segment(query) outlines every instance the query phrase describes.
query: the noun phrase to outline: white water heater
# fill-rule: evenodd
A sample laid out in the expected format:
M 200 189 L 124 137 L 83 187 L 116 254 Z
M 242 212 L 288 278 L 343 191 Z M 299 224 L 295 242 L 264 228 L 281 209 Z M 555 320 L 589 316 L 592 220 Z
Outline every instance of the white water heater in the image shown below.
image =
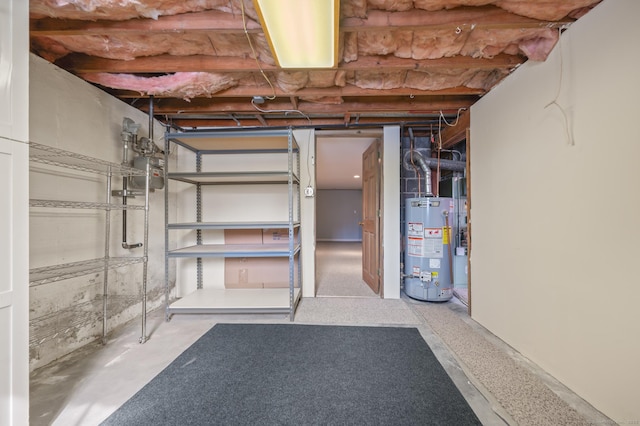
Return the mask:
M 453 276 L 452 266 L 453 252 L 452 239 L 455 234 L 453 226 L 454 218 L 454 202 L 453 198 L 433 197 L 422 197 L 406 199 L 405 221 L 404 291 L 409 297 L 420 300 L 437 302 L 450 300 L 453 295 Z

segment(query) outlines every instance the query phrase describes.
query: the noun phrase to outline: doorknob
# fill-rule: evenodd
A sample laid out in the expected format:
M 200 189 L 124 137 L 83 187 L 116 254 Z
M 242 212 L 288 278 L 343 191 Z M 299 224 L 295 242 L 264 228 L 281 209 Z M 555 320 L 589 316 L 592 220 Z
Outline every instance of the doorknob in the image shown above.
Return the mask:
M 363 223 L 365 222 L 362 221 L 358 222 L 359 227 L 360 226 L 363 226 L 365 224 Z

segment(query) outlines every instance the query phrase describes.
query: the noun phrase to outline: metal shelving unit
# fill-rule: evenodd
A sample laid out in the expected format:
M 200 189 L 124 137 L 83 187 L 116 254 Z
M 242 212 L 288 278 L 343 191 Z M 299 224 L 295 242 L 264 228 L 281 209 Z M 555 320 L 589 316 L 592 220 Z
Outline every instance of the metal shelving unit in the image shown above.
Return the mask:
M 31 142 L 29 152 L 29 157 L 31 162 L 106 176 L 105 203 L 60 200 L 30 199 L 30 208 L 92 209 L 105 211 L 105 230 L 104 257 L 96 259 L 91 259 L 30 269 L 30 286 L 33 287 L 95 273 L 103 273 L 103 341 L 107 334 L 107 315 L 109 270 L 139 263 L 143 264 L 142 295 L 142 328 L 140 342 L 146 342 L 146 295 L 148 251 L 149 197 L 149 169 L 142 170 L 63 150 Z M 110 227 L 111 223 L 110 214 L 112 210 L 139 210 L 144 211 L 144 226 L 143 257 L 110 257 Z M 111 202 L 112 179 L 115 175 L 124 179 L 134 176 L 146 176 L 146 186 L 144 192 L 144 205 L 127 205 Z
M 166 247 L 165 270 L 166 314 L 168 320 L 173 314 L 182 313 L 286 313 L 292 322 L 296 308 L 301 296 L 301 262 L 300 257 L 301 245 L 300 226 L 300 211 L 299 180 L 300 166 L 299 149 L 291 129 L 264 130 L 251 130 L 167 133 L 165 139 L 165 164 L 170 164 L 168 156 L 173 146 L 180 146 L 195 154 L 195 170 L 185 171 L 167 171 L 167 188 L 171 180 L 195 186 L 196 196 L 196 222 L 169 222 L 169 189 L 165 189 L 165 243 Z M 202 222 L 202 187 L 208 185 L 249 185 L 253 187 L 263 184 L 279 184 L 288 191 L 288 220 L 274 221 Z M 203 285 L 202 259 L 213 258 L 288 258 L 288 288 L 222 288 L 221 283 L 205 289 Z M 245 156 L 264 154 L 282 154 L 286 159 L 279 171 L 202 171 L 203 155 L 241 154 Z M 202 230 L 270 229 L 271 228 L 287 228 L 289 235 L 288 243 L 267 245 L 251 244 L 203 244 L 202 239 Z M 169 260 L 181 258 L 196 259 L 197 276 L 194 291 L 175 301 L 170 302 L 169 274 Z M 177 230 L 196 230 L 194 244 L 169 250 L 169 232 Z

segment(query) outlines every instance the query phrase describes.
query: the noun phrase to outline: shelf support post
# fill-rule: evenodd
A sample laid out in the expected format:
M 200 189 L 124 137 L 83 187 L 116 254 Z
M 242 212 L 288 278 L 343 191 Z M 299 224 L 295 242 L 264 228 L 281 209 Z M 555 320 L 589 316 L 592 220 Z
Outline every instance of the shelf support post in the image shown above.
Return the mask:
M 106 345 L 107 337 L 107 319 L 108 297 L 108 286 L 110 247 L 110 222 L 111 210 L 110 203 L 112 180 L 112 170 L 111 166 L 108 166 L 107 175 L 106 201 L 105 220 L 105 238 L 104 261 L 103 284 L 103 328 L 102 343 Z
M 196 188 L 196 221 L 201 224 L 202 221 L 202 188 L 200 183 L 197 183 Z M 203 269 L 202 258 L 198 256 L 197 261 L 197 289 L 203 289 Z M 202 157 L 200 151 L 196 155 L 196 172 L 200 173 L 202 168 Z M 196 235 L 196 245 L 202 245 L 202 230 L 197 228 Z

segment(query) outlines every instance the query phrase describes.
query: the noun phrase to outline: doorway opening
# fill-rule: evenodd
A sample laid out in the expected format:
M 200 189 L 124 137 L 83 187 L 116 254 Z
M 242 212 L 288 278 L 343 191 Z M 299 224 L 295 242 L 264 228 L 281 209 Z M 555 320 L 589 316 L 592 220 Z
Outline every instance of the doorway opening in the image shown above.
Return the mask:
M 376 293 L 363 279 L 363 252 L 362 248 L 363 234 L 363 153 L 374 143 L 380 140 L 382 133 L 380 129 L 360 130 L 320 131 L 316 133 L 316 270 L 316 297 L 380 297 L 380 290 Z

